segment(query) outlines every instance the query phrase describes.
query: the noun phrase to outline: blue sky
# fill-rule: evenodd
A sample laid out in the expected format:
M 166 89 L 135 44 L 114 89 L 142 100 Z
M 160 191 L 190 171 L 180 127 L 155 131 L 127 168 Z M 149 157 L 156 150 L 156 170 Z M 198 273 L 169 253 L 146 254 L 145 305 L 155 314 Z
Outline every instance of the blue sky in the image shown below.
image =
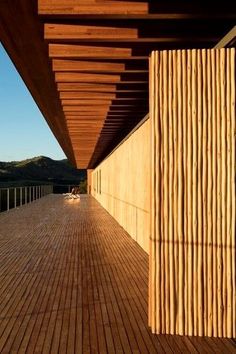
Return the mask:
M 21 78 L 5 51 L 0 43 L 0 161 L 16 161 L 42 155 L 50 157 L 57 160 L 65 158 L 64 154 L 42 115 Z

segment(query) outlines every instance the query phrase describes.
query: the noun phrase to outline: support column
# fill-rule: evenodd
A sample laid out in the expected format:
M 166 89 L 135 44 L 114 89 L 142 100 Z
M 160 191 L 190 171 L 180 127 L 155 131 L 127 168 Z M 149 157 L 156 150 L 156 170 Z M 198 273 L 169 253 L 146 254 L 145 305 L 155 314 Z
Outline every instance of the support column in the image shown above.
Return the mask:
M 92 189 L 91 191 L 92 185 L 92 175 L 93 169 L 87 169 L 87 194 L 91 194 L 90 195 L 92 194 Z
M 224 337 L 232 337 L 236 336 L 235 233 L 235 49 L 230 49 L 161 51 L 152 53 L 150 63 L 150 109 L 152 144 L 152 215 L 151 220 L 152 234 L 150 245 L 149 323 L 154 333 Z

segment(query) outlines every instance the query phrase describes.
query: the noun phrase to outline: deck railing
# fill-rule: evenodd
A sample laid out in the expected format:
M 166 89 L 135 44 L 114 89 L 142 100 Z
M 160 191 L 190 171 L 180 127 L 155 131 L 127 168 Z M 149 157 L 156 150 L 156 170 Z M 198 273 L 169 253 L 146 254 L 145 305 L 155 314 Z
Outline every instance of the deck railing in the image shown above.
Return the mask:
M 0 212 L 5 211 L 9 211 L 10 209 L 19 207 L 25 204 L 30 203 L 46 195 L 53 193 L 53 186 L 51 185 L 40 185 L 36 186 L 26 186 L 16 187 L 4 188 L 0 188 Z

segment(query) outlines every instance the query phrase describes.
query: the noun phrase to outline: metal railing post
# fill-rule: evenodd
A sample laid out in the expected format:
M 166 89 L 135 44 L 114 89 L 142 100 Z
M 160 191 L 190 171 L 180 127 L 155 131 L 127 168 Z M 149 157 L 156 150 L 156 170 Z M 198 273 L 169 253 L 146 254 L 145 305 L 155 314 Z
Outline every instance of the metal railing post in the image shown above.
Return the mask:
M 27 191 L 27 187 L 25 187 L 25 197 L 24 204 L 27 204 L 27 197 L 28 199 Z
M 22 187 L 20 187 L 20 206 L 22 206 Z
M 16 188 L 14 188 L 14 208 L 16 208 Z
M 7 211 L 9 211 L 9 187 L 7 190 Z

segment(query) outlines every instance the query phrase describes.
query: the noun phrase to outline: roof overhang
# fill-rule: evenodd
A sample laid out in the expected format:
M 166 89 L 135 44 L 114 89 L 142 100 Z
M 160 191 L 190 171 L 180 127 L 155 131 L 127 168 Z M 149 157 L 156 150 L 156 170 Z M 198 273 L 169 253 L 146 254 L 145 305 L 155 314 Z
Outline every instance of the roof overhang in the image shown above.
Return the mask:
M 1 0 L 0 5 L 0 39 L 23 79 L 54 134 L 68 158 L 79 168 L 93 168 L 121 141 L 148 112 L 148 59 L 152 50 L 212 47 L 234 26 L 236 17 L 232 2 L 216 3 L 212 4 L 196 2 L 153 1 L 77 0 L 41 0 L 37 1 L 27 0 Z

